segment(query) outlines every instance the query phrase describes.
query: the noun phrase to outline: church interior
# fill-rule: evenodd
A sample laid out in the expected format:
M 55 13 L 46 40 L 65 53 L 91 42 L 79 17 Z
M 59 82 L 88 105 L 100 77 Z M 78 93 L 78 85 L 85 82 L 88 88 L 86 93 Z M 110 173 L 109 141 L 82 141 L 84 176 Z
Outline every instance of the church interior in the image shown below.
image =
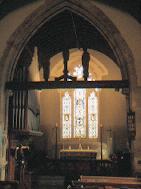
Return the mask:
M 93 189 L 105 188 L 110 189 L 120 188 L 137 189 L 141 188 L 141 147 L 140 143 L 141 135 L 141 56 L 140 52 L 141 44 L 141 16 L 140 12 L 141 4 L 138 0 L 132 2 L 128 0 L 126 3 L 121 0 L 117 3 L 109 0 L 53 0 L 39 0 L 21 1 L 13 0 L 13 4 L 10 0 L 0 0 L 0 94 L 0 189 L 21 189 L 69 189 L 73 188 L 78 189 L 82 188 Z

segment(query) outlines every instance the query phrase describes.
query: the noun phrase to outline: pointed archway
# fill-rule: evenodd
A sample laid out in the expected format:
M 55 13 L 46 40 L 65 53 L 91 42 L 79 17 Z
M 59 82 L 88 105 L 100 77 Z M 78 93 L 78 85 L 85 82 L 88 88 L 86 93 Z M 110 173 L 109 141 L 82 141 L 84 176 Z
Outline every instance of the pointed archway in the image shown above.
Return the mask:
M 4 82 L 5 79 L 5 81 L 9 80 L 13 77 L 14 69 L 16 65 L 18 59 L 23 49 L 29 40 L 36 32 L 40 28 L 48 21 L 56 15 L 64 10 L 69 10 L 79 15 L 85 19 L 98 29 L 105 39 L 108 42 L 112 49 L 116 57 L 117 61 L 118 64 L 121 70 L 122 76 L 125 80 L 129 77 L 130 67 L 134 68 L 133 67 L 134 60 L 132 54 L 132 53 L 127 44 L 118 30 L 109 18 L 97 7 L 91 4 L 90 1 L 86 3 L 83 0 L 81 3 L 81 7 L 79 1 L 67 0 L 58 0 L 54 2 L 47 1 L 44 5 L 40 7 L 36 10 L 29 16 L 25 19 L 25 20 L 17 29 L 10 38 L 7 44 L 8 44 L 6 49 L 2 58 L 3 65 L 5 65 L 4 73 L 6 73 L 7 79 L 3 77 L 2 77 Z M 12 56 L 12 61 L 11 59 Z M 130 65 L 132 66 L 127 66 Z
M 1 77 L 1 92 L 0 97 L 1 105 L 0 109 L 1 115 L 0 120 L 3 126 L 5 125 L 5 128 L 7 128 L 7 118 L 5 112 L 7 112 L 7 93 L 5 93 L 5 85 L 6 81 L 9 81 L 13 79 L 14 71 L 19 58 L 22 51 L 25 46 L 32 37 L 36 31 L 44 25 L 48 21 L 56 15 L 64 10 L 69 10 L 79 15 L 85 19 L 98 29 L 108 43 L 111 47 L 116 58 L 118 64 L 121 70 L 123 80 L 128 78 L 132 87 L 132 83 L 135 83 L 135 77 L 130 77 L 133 76 L 132 72 L 135 72 L 133 64 L 134 64 L 134 60 L 131 51 L 118 30 L 106 15 L 98 8 L 96 6 L 92 5 L 90 1 L 84 2 L 86 1 L 81 1 L 67 0 L 57 0 L 53 2 L 51 1 L 46 1 L 44 5 L 40 7 L 36 10 L 28 17 L 26 19 L 17 29 L 9 39 L 7 47 L 4 52 L 2 59 L 1 69 L 3 70 Z

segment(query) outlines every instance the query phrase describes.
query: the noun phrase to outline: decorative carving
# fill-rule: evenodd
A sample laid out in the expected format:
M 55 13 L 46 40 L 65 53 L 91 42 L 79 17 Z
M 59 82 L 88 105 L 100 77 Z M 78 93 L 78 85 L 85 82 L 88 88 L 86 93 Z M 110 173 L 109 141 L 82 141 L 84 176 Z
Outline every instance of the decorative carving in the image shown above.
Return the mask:
M 64 72 L 63 70 L 64 74 L 64 80 L 67 81 L 68 75 L 68 70 L 67 66 L 69 58 L 69 50 L 68 49 L 64 49 L 63 53 L 64 63 Z
M 84 51 L 82 56 L 82 60 L 83 72 L 83 76 L 85 81 L 87 81 L 87 79 L 89 76 L 89 66 L 90 56 L 88 52 L 87 53 L 87 48 L 83 48 L 83 52 Z
M 48 81 L 50 72 L 50 59 L 45 49 L 40 49 L 39 47 L 38 51 L 38 55 L 39 65 L 41 65 L 43 68 L 43 74 L 45 81 Z
M 127 114 L 127 120 L 128 134 L 129 140 L 135 140 L 136 133 L 135 120 L 135 112 L 134 112 L 130 110 Z
M 21 144 L 20 144 L 16 147 L 15 152 L 15 179 L 19 181 L 19 182 L 23 182 L 24 180 L 25 169 L 26 163 L 26 159 L 25 155 L 26 156 L 25 154 L 29 151 L 29 146 L 24 146 Z
M 67 68 L 69 57 L 69 50 L 68 49 L 64 49 L 62 53 L 63 55 L 64 63 L 63 61 L 64 65 L 64 69 L 63 73 L 65 73 L 61 76 L 54 79 L 57 81 L 61 81 L 59 80 L 64 79 L 64 81 L 67 81 L 69 79 L 74 80 L 72 81 L 76 80 L 76 78 L 69 75 L 68 74 L 68 68 Z

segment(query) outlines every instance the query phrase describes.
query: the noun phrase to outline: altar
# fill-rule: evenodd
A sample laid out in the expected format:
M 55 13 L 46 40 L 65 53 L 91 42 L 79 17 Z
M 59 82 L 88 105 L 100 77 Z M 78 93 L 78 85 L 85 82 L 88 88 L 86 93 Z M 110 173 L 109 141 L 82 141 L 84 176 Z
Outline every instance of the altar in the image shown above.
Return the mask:
M 96 158 L 97 152 L 95 150 L 89 149 L 61 149 L 60 152 L 60 159 L 85 159 L 89 160 L 87 159 L 95 160 Z

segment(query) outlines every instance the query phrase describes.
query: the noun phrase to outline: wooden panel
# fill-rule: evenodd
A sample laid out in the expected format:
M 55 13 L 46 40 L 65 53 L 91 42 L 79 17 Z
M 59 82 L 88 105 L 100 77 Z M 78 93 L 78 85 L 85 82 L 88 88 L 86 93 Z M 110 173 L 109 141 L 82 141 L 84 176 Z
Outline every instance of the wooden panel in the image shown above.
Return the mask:
M 93 150 L 83 150 L 74 149 L 70 150 L 60 150 L 60 158 L 63 159 L 96 159 L 97 152 Z
M 80 184 L 86 186 L 95 186 L 93 185 L 100 186 L 112 186 L 121 187 L 125 186 L 130 188 L 134 187 L 135 188 L 141 188 L 141 179 L 132 177 L 113 177 L 97 176 L 80 176 Z M 78 184 L 77 180 L 76 183 Z
M 6 85 L 6 89 L 15 90 L 31 90 L 35 89 L 39 90 L 44 89 L 48 89 L 65 88 L 113 88 L 117 89 L 122 88 L 127 88 L 129 87 L 129 83 L 128 80 L 101 80 L 99 81 L 66 81 L 68 82 L 62 81 L 50 81 L 46 82 L 42 81 L 38 82 L 15 82 L 17 81 L 7 82 Z

